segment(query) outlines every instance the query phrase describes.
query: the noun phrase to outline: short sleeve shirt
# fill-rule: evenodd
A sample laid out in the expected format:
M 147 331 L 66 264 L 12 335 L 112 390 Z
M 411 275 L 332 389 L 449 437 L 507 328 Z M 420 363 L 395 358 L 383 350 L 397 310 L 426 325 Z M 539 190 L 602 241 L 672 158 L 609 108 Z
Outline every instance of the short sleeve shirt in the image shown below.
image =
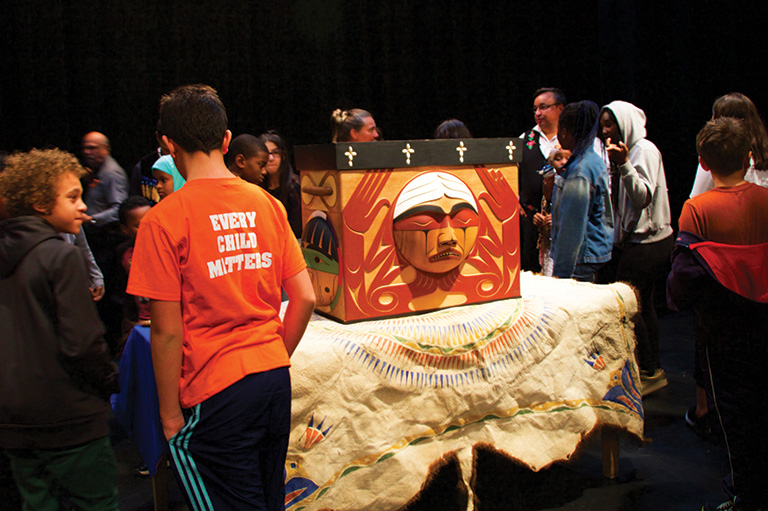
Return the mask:
M 683 207 L 679 221 L 679 230 L 690 232 L 706 240 L 733 245 L 750 245 L 768 242 L 768 224 L 765 220 L 768 209 L 768 190 L 751 183 L 744 183 L 731 187 L 718 187 L 687 200 Z
M 229 178 L 192 180 L 151 209 L 142 220 L 135 246 L 127 293 L 154 299 L 181 302 L 184 331 L 180 400 L 183 407 L 194 406 L 250 374 L 291 365 L 282 340 L 283 326 L 279 317 L 282 282 L 303 270 L 306 266 L 296 239 L 293 235 L 282 205 L 258 187 L 235 177 Z

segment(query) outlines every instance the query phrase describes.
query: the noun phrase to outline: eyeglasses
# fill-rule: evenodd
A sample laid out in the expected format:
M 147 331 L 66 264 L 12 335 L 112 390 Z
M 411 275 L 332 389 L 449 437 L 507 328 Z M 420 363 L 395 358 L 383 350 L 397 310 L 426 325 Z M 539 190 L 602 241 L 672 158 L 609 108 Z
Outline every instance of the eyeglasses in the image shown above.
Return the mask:
M 281 153 L 280 149 L 276 149 L 271 151 L 270 151 L 267 153 L 271 156 L 279 156 Z
M 532 108 L 532 112 L 535 114 L 538 110 L 543 112 L 550 108 L 551 107 L 557 105 L 555 104 L 550 104 L 548 105 L 542 104 L 538 105 L 534 105 Z
M 534 114 L 538 111 L 542 111 L 543 112 L 552 107 L 556 105 L 556 103 L 551 104 L 547 105 L 545 104 L 535 105 L 532 107 L 532 111 Z

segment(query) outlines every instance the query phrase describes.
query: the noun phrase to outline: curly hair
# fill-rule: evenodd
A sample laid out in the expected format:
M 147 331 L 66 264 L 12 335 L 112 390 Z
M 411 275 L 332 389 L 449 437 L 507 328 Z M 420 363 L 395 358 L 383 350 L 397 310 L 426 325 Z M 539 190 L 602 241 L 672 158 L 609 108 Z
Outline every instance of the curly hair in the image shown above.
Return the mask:
M 50 214 L 56 203 L 59 179 L 65 174 L 70 173 L 74 174 L 77 178 L 81 178 L 85 172 L 75 156 L 70 153 L 55 148 L 53 149 L 33 149 L 28 152 L 18 152 L 6 157 L 4 170 L 0 175 L 0 193 L 6 201 L 6 209 L 11 217 L 33 214 L 39 214 L 35 207 L 44 209 L 43 214 Z

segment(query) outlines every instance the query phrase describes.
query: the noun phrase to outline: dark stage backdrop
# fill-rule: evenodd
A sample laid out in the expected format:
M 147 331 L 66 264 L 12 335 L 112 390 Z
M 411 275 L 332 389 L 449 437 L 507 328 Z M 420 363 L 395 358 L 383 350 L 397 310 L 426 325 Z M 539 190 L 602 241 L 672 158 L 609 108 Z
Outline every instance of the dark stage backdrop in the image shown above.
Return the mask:
M 428 138 L 437 124 L 448 117 L 460 117 L 478 137 L 516 136 L 532 125 L 531 93 L 539 86 L 561 86 L 570 100 L 591 99 L 601 105 L 615 99 L 629 100 L 644 109 L 648 117 L 648 138 L 658 145 L 664 157 L 675 219 L 689 192 L 696 165 L 694 135 L 711 114 L 711 102 L 719 95 L 736 90 L 748 95 L 768 114 L 768 98 L 764 91 L 766 58 L 765 23 L 755 7 L 744 9 L 738 3 L 709 0 L 652 1 L 614 0 L 527 2 L 278 0 L 274 1 L 170 0 L 36 1 L 5 0 L 0 8 L 0 149 L 8 151 L 53 145 L 77 152 L 82 134 L 99 129 L 111 138 L 114 156 L 127 169 L 152 148 L 158 96 L 183 83 L 204 82 L 217 88 L 228 110 L 232 133 L 258 133 L 277 127 L 292 144 L 322 143 L 330 139 L 330 112 L 335 108 L 362 107 L 372 112 L 387 139 Z

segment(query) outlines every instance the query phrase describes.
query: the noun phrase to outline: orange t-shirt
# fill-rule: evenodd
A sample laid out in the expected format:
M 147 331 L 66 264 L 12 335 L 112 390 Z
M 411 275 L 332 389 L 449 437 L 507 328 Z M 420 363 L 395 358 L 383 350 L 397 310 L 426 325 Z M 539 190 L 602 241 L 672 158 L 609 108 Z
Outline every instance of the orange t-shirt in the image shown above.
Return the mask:
M 157 300 L 181 302 L 184 333 L 180 399 L 183 408 L 194 406 L 250 374 L 291 365 L 282 340 L 284 328 L 279 316 L 282 282 L 303 270 L 306 266 L 297 241 L 292 232 L 283 206 L 259 187 L 234 177 L 230 178 L 192 180 L 151 209 L 142 220 L 136 241 L 127 292 Z
M 717 187 L 686 201 L 683 207 L 679 221 L 679 230 L 693 233 L 709 241 L 733 245 L 750 245 L 768 242 L 768 223 L 765 219 L 768 211 L 768 189 L 746 182 L 732 187 Z

